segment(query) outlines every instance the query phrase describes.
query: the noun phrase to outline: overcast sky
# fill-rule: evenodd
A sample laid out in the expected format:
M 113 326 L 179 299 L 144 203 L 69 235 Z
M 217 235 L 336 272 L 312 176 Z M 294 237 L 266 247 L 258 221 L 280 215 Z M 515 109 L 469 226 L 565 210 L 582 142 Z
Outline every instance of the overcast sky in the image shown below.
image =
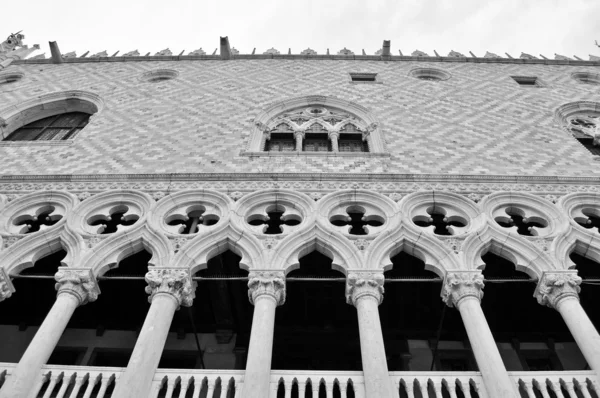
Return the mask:
M 391 39 L 393 55 L 400 50 L 407 56 L 417 48 L 432 55 L 434 49 L 443 56 L 451 50 L 483 56 L 487 50 L 504 56 L 505 51 L 517 58 L 522 52 L 554 58 L 554 53 L 588 59 L 589 54 L 600 55 L 600 49 L 594 45 L 594 40 L 600 40 L 600 0 L 359 0 L 305 0 L 301 1 L 267 0 L 150 0 L 142 1 L 108 0 L 93 1 L 85 0 L 32 0 L 19 3 L 19 10 L 2 19 L 0 35 L 4 36 L 22 29 L 26 37 L 25 44 L 39 44 L 49 57 L 48 41 L 57 41 L 62 53 L 74 51 L 79 55 L 89 50 L 92 54 L 106 49 L 110 55 L 118 50 L 122 53 L 137 49 L 144 55 L 168 48 L 175 54 L 186 53 L 201 47 L 210 55 L 219 44 L 219 36 L 229 36 L 231 45 L 242 53 L 263 52 L 272 47 L 286 54 L 289 48 L 296 54 L 309 47 L 322 54 L 329 48 L 332 54 L 345 47 L 360 55 L 363 48 L 370 55 L 380 48 L 384 39 Z

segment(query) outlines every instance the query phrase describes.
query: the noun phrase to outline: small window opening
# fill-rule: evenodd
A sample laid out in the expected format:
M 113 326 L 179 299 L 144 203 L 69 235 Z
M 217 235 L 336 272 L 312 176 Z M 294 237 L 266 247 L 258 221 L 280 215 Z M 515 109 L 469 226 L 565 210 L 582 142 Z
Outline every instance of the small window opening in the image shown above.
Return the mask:
M 353 82 L 369 82 L 373 83 L 377 82 L 377 73 L 350 73 L 352 83 Z
M 513 80 L 519 84 L 521 86 L 537 87 L 541 87 L 543 86 L 540 81 L 537 77 L 519 76 L 511 76 Z
M 295 141 L 294 137 L 292 133 L 271 133 L 271 137 L 266 144 L 266 150 L 274 152 L 286 152 L 295 150 Z
M 362 134 L 340 134 L 338 147 L 340 152 L 369 152 L 367 142 L 362 139 Z
M 327 134 L 319 133 L 306 133 L 305 138 L 303 142 L 303 151 L 314 152 L 324 152 L 331 151 L 331 147 L 329 139 Z

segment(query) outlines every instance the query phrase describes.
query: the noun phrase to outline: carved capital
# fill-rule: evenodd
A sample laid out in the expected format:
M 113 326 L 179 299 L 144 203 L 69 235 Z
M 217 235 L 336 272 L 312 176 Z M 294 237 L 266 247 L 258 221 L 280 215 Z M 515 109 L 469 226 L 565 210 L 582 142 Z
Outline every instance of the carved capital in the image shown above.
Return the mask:
M 359 299 L 367 297 L 375 298 L 380 305 L 383 300 L 384 288 L 383 286 L 385 278 L 384 277 L 383 272 L 370 272 L 368 273 L 350 273 L 347 278 L 346 289 L 346 299 L 348 304 L 356 305 Z
M 10 297 L 15 290 L 15 289 L 10 279 L 10 278 L 4 269 L 0 267 L 0 302 Z
M 152 302 L 155 296 L 164 294 L 171 295 L 179 304 L 187 307 L 191 306 L 195 297 L 196 282 L 192 281 L 187 269 L 177 268 L 153 268 L 146 273 L 145 278 L 148 285 L 145 289 L 146 293 L 150 295 L 147 301 Z
M 252 271 L 248 277 L 248 294 L 250 302 L 254 304 L 259 297 L 265 295 L 272 297 L 276 300 L 277 305 L 281 305 L 285 302 L 286 296 L 286 290 L 285 277 L 283 272 L 273 271 Z
M 305 131 L 297 130 L 293 132 L 295 139 L 300 138 L 304 139 L 306 133 Z
M 549 272 L 544 272 L 537 286 L 534 294 L 539 304 L 548 306 L 556 309 L 559 302 L 565 298 L 572 297 L 579 298 L 580 286 L 582 279 L 577 275 L 577 271 L 551 271 Z
M 100 293 L 99 287 L 95 277 L 91 269 L 85 268 L 59 267 L 55 277 L 56 282 L 55 287 L 58 295 L 63 294 L 70 294 L 76 297 L 79 301 L 79 305 L 83 305 L 89 302 L 95 301 Z
M 457 306 L 461 300 L 467 297 L 474 297 L 479 300 L 483 299 L 484 278 L 480 271 L 458 271 L 454 272 L 450 271 L 446 276 L 444 282 L 441 295 L 443 301 L 450 307 Z

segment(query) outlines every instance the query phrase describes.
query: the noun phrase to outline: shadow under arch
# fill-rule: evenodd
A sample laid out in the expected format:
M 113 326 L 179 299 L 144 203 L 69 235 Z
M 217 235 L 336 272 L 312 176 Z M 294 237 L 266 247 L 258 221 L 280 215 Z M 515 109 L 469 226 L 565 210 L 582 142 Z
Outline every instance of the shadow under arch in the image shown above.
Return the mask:
M 332 259 L 317 251 L 312 251 L 299 259 L 299 266 L 286 275 L 286 302 L 276 310 L 272 369 L 320 370 L 362 370 L 359 335 L 356 308 L 346 303 L 344 273 L 332 267 Z

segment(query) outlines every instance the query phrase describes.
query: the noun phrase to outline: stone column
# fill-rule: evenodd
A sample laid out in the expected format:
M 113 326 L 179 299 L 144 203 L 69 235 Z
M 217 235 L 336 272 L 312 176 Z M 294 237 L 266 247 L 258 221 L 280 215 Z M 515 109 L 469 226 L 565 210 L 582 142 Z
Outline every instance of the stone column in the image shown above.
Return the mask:
M 194 293 L 197 283 L 191 281 L 188 269 L 176 268 L 150 268 L 145 277 L 148 284 L 145 290 L 150 296 L 148 300 L 151 304 L 127 367 L 125 371 L 118 381 L 113 394 L 113 398 L 145 398 L 149 396 L 153 379 L 165 344 L 175 311 L 179 309 L 180 305 L 191 306 L 194 298 Z
M 347 303 L 355 306 L 357 310 L 361 350 L 361 354 L 365 383 L 366 397 L 390 398 L 398 396 L 394 391 L 394 387 L 389 375 L 378 308 L 383 299 L 383 289 L 384 279 L 383 272 L 370 272 L 366 273 L 350 273 L 347 278 L 346 295 Z
M 329 138 L 331 142 L 332 148 L 332 152 L 339 152 L 339 137 L 340 133 L 336 131 L 331 131 L 333 132 L 329 132 Z
M 534 294 L 540 304 L 548 306 L 555 309 L 560 313 L 574 338 L 591 369 L 597 373 L 598 377 L 598 382 L 600 382 L 600 335 L 581 306 L 579 300 L 580 285 L 583 280 L 577 275 L 577 271 L 566 270 L 562 271 L 548 271 L 543 274 L 539 282 Z
M 249 274 L 248 291 L 250 302 L 255 306 L 254 311 L 244 380 L 242 398 L 264 398 L 269 396 L 269 390 L 276 306 L 284 304 L 286 294 L 285 277 L 283 272 L 273 271 L 254 271 Z
M 501 357 L 480 305 L 483 294 L 484 281 L 480 271 L 449 271 L 446 276 L 442 292 L 442 298 L 447 305 L 457 307 L 461 315 L 473 352 L 484 382 L 488 397 L 493 398 L 508 398 L 518 397 L 519 393 L 515 383 L 509 376 Z
M 271 136 L 270 132 L 268 131 L 264 131 L 261 137 L 260 150 L 261 151 L 267 151 L 267 142 L 270 140 Z
M 301 152 L 302 150 L 303 152 L 303 141 L 305 134 L 305 132 L 301 131 L 296 131 L 294 132 L 295 142 L 295 151 Z
M 92 271 L 86 268 L 78 268 L 60 267 L 55 276 L 57 295 L 57 299 L 32 340 L 15 369 L 10 380 L 0 391 L 0 398 L 27 398 L 34 397 L 38 391 L 34 391 L 34 386 L 40 385 L 38 380 L 42 378 L 41 371 L 42 366 L 46 364 L 64 331 L 73 313 L 77 307 L 96 300 L 99 293 L 99 289 Z
M 0 303 L 5 299 L 10 298 L 15 289 L 9 277 L 4 268 L 0 268 Z

